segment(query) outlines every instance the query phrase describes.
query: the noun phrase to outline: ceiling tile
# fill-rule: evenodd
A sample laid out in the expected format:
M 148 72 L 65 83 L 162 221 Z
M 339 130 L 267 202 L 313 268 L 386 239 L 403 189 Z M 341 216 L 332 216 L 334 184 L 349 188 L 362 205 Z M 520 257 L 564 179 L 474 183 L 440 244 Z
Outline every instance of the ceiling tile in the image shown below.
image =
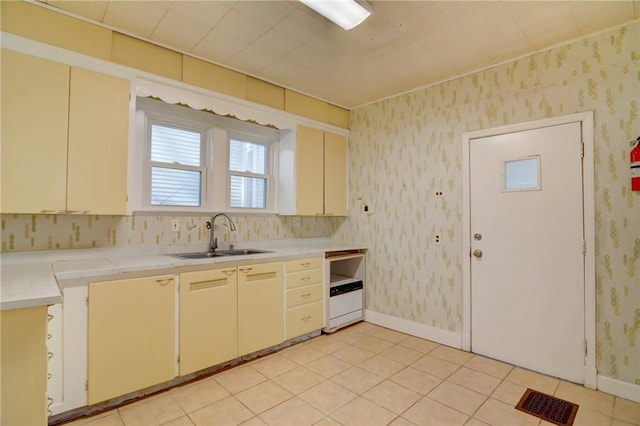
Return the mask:
M 177 14 L 190 20 L 212 28 L 232 9 L 234 2 L 228 1 L 204 1 L 182 0 L 174 0 L 171 4 L 169 11 Z
M 45 3 L 59 8 L 93 20 L 101 22 L 104 16 L 108 4 L 107 0 L 84 1 L 56 0 L 49 0 Z
M 210 31 L 210 28 L 200 23 L 193 21 L 173 12 L 169 11 L 163 17 L 155 29 L 150 38 L 155 41 L 168 45 L 174 46 L 179 49 L 188 52 Z
M 109 1 L 103 21 L 104 23 L 113 27 L 122 29 L 128 32 L 139 35 L 145 38 L 149 37 L 168 9 L 171 3 L 162 1 Z

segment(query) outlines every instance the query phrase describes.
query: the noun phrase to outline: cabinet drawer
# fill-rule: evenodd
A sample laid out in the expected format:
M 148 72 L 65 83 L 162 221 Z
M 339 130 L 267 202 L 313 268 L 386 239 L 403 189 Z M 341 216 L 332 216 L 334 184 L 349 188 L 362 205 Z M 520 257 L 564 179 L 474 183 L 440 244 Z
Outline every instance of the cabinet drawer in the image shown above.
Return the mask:
M 287 288 L 293 288 L 306 285 L 322 283 L 323 275 L 322 269 L 315 269 L 313 270 L 296 272 L 292 273 L 288 273 L 286 277 L 286 283 Z
M 286 315 L 286 335 L 287 339 L 293 338 L 315 330 L 320 330 L 323 326 L 323 305 L 321 300 L 313 303 L 288 309 Z
M 317 301 L 322 299 L 322 284 L 318 284 L 316 285 L 307 286 L 291 289 L 287 291 L 287 308 L 303 304 Z
M 307 258 L 291 260 L 286 262 L 286 273 L 292 272 L 309 270 L 322 268 L 323 258 L 319 257 L 315 257 L 313 258 Z

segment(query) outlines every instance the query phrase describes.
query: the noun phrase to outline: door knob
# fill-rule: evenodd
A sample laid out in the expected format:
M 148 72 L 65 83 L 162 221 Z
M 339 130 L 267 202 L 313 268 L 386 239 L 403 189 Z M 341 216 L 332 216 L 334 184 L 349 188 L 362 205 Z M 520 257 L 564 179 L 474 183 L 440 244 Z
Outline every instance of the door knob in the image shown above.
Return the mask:
M 482 250 L 478 249 L 477 249 L 473 251 L 473 255 L 477 258 L 481 258 L 483 255 L 483 254 Z

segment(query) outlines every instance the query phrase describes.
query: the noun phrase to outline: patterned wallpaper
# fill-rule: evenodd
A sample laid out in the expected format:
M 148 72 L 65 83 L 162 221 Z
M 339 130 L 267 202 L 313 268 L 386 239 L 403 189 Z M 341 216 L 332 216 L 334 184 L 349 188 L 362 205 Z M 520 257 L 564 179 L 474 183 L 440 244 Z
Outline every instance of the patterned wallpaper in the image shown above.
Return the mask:
M 210 231 L 206 229 L 205 224 L 212 216 L 195 217 L 187 216 L 109 216 L 21 215 L 6 214 L 1 216 L 1 251 L 83 248 L 194 244 L 201 243 L 205 244 L 209 241 Z M 295 238 L 330 237 L 343 218 L 268 216 L 239 216 L 231 215 L 237 230 L 231 233 L 226 225 L 226 220 L 220 217 L 216 221 L 216 232 L 220 246 L 222 242 L 274 240 Z M 179 219 L 180 232 L 171 232 L 171 219 Z
M 464 132 L 589 110 L 595 110 L 595 167 L 597 366 L 600 373 L 627 382 L 640 384 L 640 193 L 629 191 L 629 141 L 640 136 L 639 102 L 640 92 L 640 22 L 610 31 L 489 69 L 363 107 L 352 111 L 350 146 L 350 210 L 352 214 L 336 233 L 335 239 L 361 241 L 369 245 L 367 305 L 368 309 L 459 333 L 462 328 L 462 212 L 461 137 Z M 359 213 L 364 202 L 370 207 L 370 214 Z M 443 191 L 443 198 L 435 197 L 435 191 Z M 434 243 L 437 234 L 441 240 L 439 246 Z

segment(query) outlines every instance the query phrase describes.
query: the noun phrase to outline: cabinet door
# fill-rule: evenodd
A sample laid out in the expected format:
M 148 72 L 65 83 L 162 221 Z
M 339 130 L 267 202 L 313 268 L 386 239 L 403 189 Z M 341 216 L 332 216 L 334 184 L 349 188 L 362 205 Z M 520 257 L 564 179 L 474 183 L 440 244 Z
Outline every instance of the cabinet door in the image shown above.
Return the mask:
M 69 127 L 69 138 L 67 200 L 68 213 L 110 214 L 117 215 L 126 215 L 129 98 L 130 86 L 126 80 L 79 68 L 73 67 L 71 71 Z
M 175 288 L 173 275 L 150 277 L 89 284 L 88 335 L 88 405 L 94 404 L 170 380 L 175 377 Z
M 238 351 L 240 356 L 260 350 L 283 342 L 284 336 L 284 293 L 282 273 L 283 266 L 281 262 L 238 267 Z
M 213 270 L 182 273 L 180 279 L 180 376 L 210 367 L 237 357 L 237 267 L 232 267 Z
M 2 213 L 34 213 L 61 212 L 65 211 L 69 82 L 69 66 L 59 63 L 4 49 L 2 49 L 1 92 L 1 139 L 2 143 L 1 162 L 1 204 Z
M 347 216 L 347 148 L 346 137 L 331 133 L 325 132 L 324 137 L 324 212 L 326 215 Z
M 324 211 L 323 206 L 323 189 L 324 185 L 323 176 L 323 159 L 324 155 L 323 140 L 323 131 L 302 126 L 298 126 L 297 130 L 296 153 L 296 212 L 300 215 L 322 215 Z

